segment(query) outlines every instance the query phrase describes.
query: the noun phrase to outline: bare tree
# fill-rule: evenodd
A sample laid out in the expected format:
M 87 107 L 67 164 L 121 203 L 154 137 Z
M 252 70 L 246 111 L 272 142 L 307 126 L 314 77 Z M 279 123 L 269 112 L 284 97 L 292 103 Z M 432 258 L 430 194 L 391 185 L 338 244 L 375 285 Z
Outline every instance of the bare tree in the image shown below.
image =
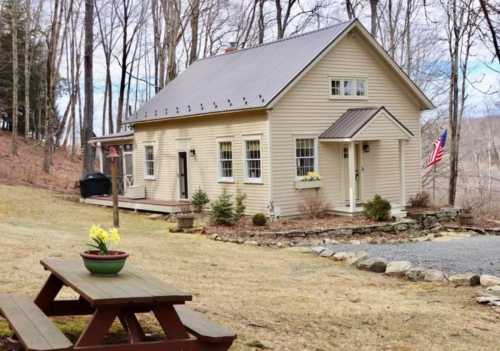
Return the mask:
M 103 50 L 106 68 L 106 74 L 104 98 L 102 117 L 102 134 L 105 135 L 106 123 L 107 118 L 108 131 L 111 135 L 114 131 L 113 116 L 113 110 L 112 106 L 113 100 L 113 94 L 111 73 L 112 57 L 117 41 L 115 34 L 116 24 L 115 7 L 112 2 L 107 1 L 99 6 L 98 7 L 94 1 L 96 15 L 98 22 L 100 44 Z
M 372 36 L 376 38 L 377 37 L 378 21 L 378 8 L 379 0 L 369 0 L 370 5 L 371 21 L 371 32 Z
M 199 28 L 200 6 L 200 0 L 190 0 L 190 20 L 191 38 L 191 42 L 189 56 L 189 64 L 191 64 L 197 60 L 198 56 L 198 45 L 199 33 L 198 35 Z
M 85 5 L 84 28 L 85 33 L 84 56 L 84 89 L 85 94 L 82 139 L 81 141 L 83 149 L 83 173 L 87 173 L 93 171 L 94 161 L 94 154 L 91 146 L 88 142 L 93 134 L 93 111 L 94 107 L 93 94 L 93 30 L 94 8 L 94 0 L 85 0 Z
M 12 46 L 12 95 L 13 93 L 12 102 L 12 155 L 18 155 L 17 147 L 18 119 L 17 115 L 18 111 L 18 66 L 18 18 L 19 14 L 18 7 L 18 0 L 12 1 L 11 16 L 11 24 Z
M 181 0 L 167 0 L 167 11 L 166 15 L 167 21 L 166 31 L 167 41 L 167 80 L 170 81 L 174 79 L 177 75 L 177 66 L 176 53 L 177 47 L 182 36 L 182 31 L 181 4 Z
M 120 70 L 121 68 L 117 115 L 116 126 L 116 131 L 121 131 L 125 113 L 126 107 L 124 106 L 127 80 L 127 74 L 130 63 L 129 56 L 138 32 L 144 24 L 146 12 L 147 4 L 141 1 L 134 2 L 133 0 L 114 0 L 114 5 L 116 8 L 116 14 L 121 26 L 122 34 L 122 40 L 121 55 L 119 60 Z
M 362 4 L 362 0 L 345 0 L 345 7 L 348 18 L 350 20 L 357 18 L 357 12 L 358 8 L 360 8 Z
M 297 0 L 288 0 L 286 4 L 286 8 L 284 10 L 283 7 L 282 0 L 275 0 L 276 10 L 277 35 L 277 39 L 282 39 L 285 35 L 286 30 L 291 21 L 292 11 L 295 5 L 299 4 Z
M 454 206 L 456 201 L 457 183 L 459 171 L 459 151 L 461 131 L 461 125 L 463 117 L 465 101 L 467 96 L 466 91 L 466 87 L 468 76 L 468 66 L 474 35 L 477 29 L 477 10 L 474 5 L 475 0 L 440 0 L 447 20 L 447 28 L 446 30 L 450 62 L 449 95 L 449 130 L 450 140 L 449 144 L 450 156 L 450 171 L 448 195 L 448 201 L 450 205 Z
M 30 105 L 30 81 L 31 77 L 30 58 L 31 52 L 30 48 L 31 38 L 31 0 L 26 0 L 25 5 L 26 16 L 25 23 L 25 31 L 24 54 L 24 96 L 25 100 L 24 107 L 24 115 L 25 119 L 24 124 L 24 132 L 25 138 L 29 138 L 30 126 L 30 116 L 31 112 Z
M 265 18 L 264 8 L 265 0 L 255 0 L 258 1 L 259 8 L 258 17 L 258 43 L 261 44 L 264 42 L 265 28 L 265 22 L 264 18 Z M 250 25 L 249 28 L 250 30 Z
M 54 140 L 57 120 L 56 115 L 55 101 L 56 97 L 56 83 L 57 71 L 58 51 L 61 27 L 64 13 L 64 7 L 60 0 L 54 0 L 54 6 L 52 15 L 50 32 L 47 37 L 47 52 L 46 75 L 46 103 L 45 107 L 46 121 L 46 134 L 45 149 L 43 165 L 43 170 L 50 174 L 50 170 L 54 148 Z
M 495 55 L 500 64 L 500 48 L 499 43 L 498 34 L 500 27 L 498 20 L 497 25 L 496 27 L 490 15 L 490 12 L 494 12 L 498 16 L 500 16 L 500 4 L 497 2 L 492 4 L 487 2 L 487 0 L 480 0 L 481 9 L 485 19 L 488 26 Z

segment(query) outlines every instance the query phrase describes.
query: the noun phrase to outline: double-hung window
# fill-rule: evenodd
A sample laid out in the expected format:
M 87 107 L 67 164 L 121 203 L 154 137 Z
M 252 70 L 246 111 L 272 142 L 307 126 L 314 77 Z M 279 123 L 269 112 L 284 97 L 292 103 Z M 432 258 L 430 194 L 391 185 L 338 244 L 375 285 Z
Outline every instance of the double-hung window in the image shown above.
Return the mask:
M 261 181 L 261 160 L 260 139 L 250 139 L 245 141 L 245 153 L 246 177 L 248 181 L 259 182 Z
M 218 143 L 219 147 L 219 176 L 220 180 L 225 181 L 233 181 L 233 166 L 232 141 L 222 141 Z
M 305 176 L 310 172 L 316 172 L 315 165 L 316 161 L 315 138 L 295 138 L 296 162 L 296 176 L 301 177 Z
M 154 179 L 155 177 L 155 160 L 154 149 L 153 145 L 145 145 L 144 149 L 145 153 L 144 164 L 144 175 L 145 179 Z
M 332 98 L 367 98 L 367 78 L 331 78 L 331 89 L 330 93 Z

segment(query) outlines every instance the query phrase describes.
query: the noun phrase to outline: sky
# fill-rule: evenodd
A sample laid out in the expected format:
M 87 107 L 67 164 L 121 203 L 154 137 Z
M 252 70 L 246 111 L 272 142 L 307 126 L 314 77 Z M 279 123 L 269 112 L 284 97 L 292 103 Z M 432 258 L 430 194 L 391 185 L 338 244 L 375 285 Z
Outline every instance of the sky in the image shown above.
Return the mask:
M 471 58 L 470 69 L 470 77 L 468 87 L 468 97 L 465 114 L 473 117 L 482 116 L 486 114 L 500 114 L 500 66 L 497 62 L 492 63 L 488 61 L 490 57 L 484 50 L 480 49 L 475 56 Z M 97 135 L 102 135 L 102 114 L 104 98 L 105 72 L 105 62 L 101 47 L 95 48 L 94 61 L 94 130 Z M 120 75 L 120 70 L 118 64 L 114 63 L 112 67 L 113 95 L 113 108 L 116 112 Z M 434 113 L 442 112 L 446 107 L 446 96 L 433 100 L 438 108 Z M 69 99 L 67 96 L 62 96 L 58 101 L 59 110 L 63 111 Z M 366 13 L 360 16 L 360 19 L 367 28 L 369 28 L 370 22 L 369 18 Z M 324 22 L 323 26 L 335 23 L 341 15 L 336 16 L 331 16 L 332 20 Z M 64 63 L 61 68 L 61 72 L 65 72 Z M 317 24 L 313 24 L 311 30 L 316 28 Z M 83 78 L 81 83 L 83 91 Z M 446 84 L 446 82 L 440 82 L 440 84 Z M 443 64 L 447 65 L 446 60 Z

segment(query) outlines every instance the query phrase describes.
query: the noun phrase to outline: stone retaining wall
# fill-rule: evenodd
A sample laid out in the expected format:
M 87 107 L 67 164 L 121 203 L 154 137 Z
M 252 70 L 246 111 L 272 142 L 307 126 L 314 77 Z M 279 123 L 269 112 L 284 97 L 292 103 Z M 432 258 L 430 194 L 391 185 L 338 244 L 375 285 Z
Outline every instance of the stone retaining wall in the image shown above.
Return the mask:
M 430 211 L 414 214 L 410 214 L 408 218 L 396 222 L 376 224 L 312 229 L 297 229 L 277 232 L 269 231 L 251 232 L 253 231 L 224 235 L 214 234 L 213 238 L 217 240 L 226 241 L 237 243 L 249 243 L 272 246 L 284 242 L 288 243 L 299 244 L 321 240 L 330 240 L 347 238 L 353 236 L 377 236 L 387 234 L 399 234 L 403 233 L 418 234 L 424 235 L 430 232 L 437 232 L 443 229 L 444 225 L 455 222 L 460 211 L 452 208 L 444 208 L 438 211 Z

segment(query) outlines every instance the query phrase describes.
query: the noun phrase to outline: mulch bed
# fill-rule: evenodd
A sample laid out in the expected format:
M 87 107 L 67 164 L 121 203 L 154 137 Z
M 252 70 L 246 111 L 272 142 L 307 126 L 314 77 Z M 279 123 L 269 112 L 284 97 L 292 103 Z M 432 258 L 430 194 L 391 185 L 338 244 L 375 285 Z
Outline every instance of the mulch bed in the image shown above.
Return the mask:
M 357 226 L 373 224 L 380 224 L 383 222 L 377 222 L 370 220 L 363 216 L 356 216 L 352 217 L 331 215 L 328 215 L 322 218 L 295 218 L 279 219 L 269 223 L 265 226 L 261 227 L 255 226 L 252 223 L 251 217 L 243 217 L 238 223 L 233 226 L 206 225 L 205 230 L 206 234 L 217 234 L 226 236 L 230 235 L 238 235 L 242 233 L 253 233 L 256 235 L 273 232 L 278 232 L 294 230 L 313 229 L 338 228 L 352 226 Z

